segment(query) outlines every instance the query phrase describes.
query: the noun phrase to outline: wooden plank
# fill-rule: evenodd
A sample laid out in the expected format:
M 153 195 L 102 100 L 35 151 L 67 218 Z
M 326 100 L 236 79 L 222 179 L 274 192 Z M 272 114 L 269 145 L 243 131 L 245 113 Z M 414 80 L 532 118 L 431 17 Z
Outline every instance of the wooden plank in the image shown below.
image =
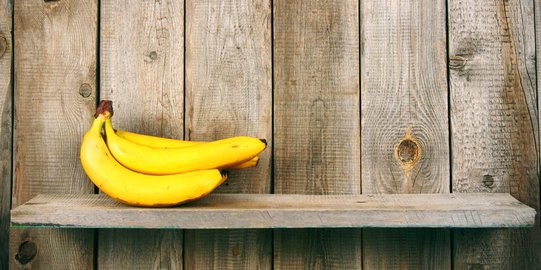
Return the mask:
M 12 28 L 12 6 L 11 1 L 0 1 L 0 141 L 0 217 L 0 269 L 8 269 L 9 222 L 10 218 L 9 212 L 11 205 L 11 195 L 12 165 L 11 161 L 12 155 L 12 60 L 12 38 L 11 34 Z
M 451 101 L 453 188 L 453 192 L 508 192 L 521 201 L 539 211 L 538 141 L 538 124 L 537 93 L 535 87 L 535 57 L 534 2 L 529 0 L 493 1 L 454 0 L 449 2 L 449 45 Z M 534 229 L 522 230 L 488 230 L 484 231 L 458 230 L 453 234 L 453 258 L 455 267 L 459 269 L 471 268 L 482 269 L 494 268 L 501 269 L 538 269 L 540 265 L 541 235 L 538 218 Z
M 161 1 L 151 1 L 105 0 L 101 2 L 101 56 L 101 98 L 113 100 L 114 111 L 113 124 L 116 128 L 153 135 L 174 138 L 183 138 L 183 121 L 184 45 L 184 1 L 165 0 Z M 183 266 L 182 253 L 183 232 L 170 230 L 99 230 L 98 269 L 155 269 L 160 268 L 179 269 Z
M 59 192 L 64 193 L 92 193 L 94 189 L 92 183 L 87 180 L 79 161 L 79 146 L 84 133 L 92 121 L 91 116 L 95 110 L 97 21 L 97 1 L 34 1 L 23 0 L 14 2 L 15 67 L 14 142 L 13 159 L 14 175 L 12 202 L 13 206 L 18 206 L 39 193 Z M 88 269 L 93 267 L 93 231 L 81 230 L 57 230 L 18 229 L 10 231 L 10 269 Z
M 116 229 L 104 229 L 99 231 L 99 252 L 105 251 L 113 253 L 115 255 L 102 255 L 98 254 L 99 258 L 98 264 L 106 269 L 183 269 L 183 261 L 182 230 L 150 230 L 147 228 L 122 230 Z M 110 238 L 111 240 L 102 239 L 100 238 Z M 116 268 L 107 268 L 113 266 Z
M 80 228 L 186 228 L 209 229 L 258 228 L 290 228 L 385 227 L 389 228 L 406 227 L 435 227 L 439 228 L 456 227 L 511 227 L 532 226 L 534 222 L 535 212 L 532 208 L 522 204 L 507 193 L 418 194 L 350 195 L 310 195 L 288 194 L 224 194 L 214 193 L 197 201 L 176 207 L 164 208 L 141 208 L 124 205 L 104 195 L 46 194 L 37 196 L 28 202 L 12 210 L 12 223 L 16 226 L 43 226 Z
M 534 19 L 535 23 L 536 37 L 535 41 L 536 47 L 536 52 L 535 54 L 537 58 L 536 60 L 537 66 L 536 65 L 537 75 L 537 85 L 536 83 L 537 88 L 536 92 L 538 101 L 538 111 L 541 104 L 541 100 L 538 99 L 541 94 L 541 1 L 534 1 L 534 5 L 535 17 Z M 539 144 L 541 141 L 541 123 L 538 126 L 538 135 L 536 138 Z M 541 150 L 539 146 L 537 150 L 538 158 L 541 162 Z M 537 219 L 541 227 L 541 216 L 538 211 Z M 537 256 L 541 259 L 541 247 L 537 251 Z M 538 122 L 540 118 L 541 120 L 541 117 L 538 113 Z
M 271 189 L 271 181 L 272 113 L 271 0 L 257 1 L 237 0 L 233 1 L 205 0 L 205 1 L 186 1 L 186 140 L 211 140 L 240 135 L 246 135 L 264 138 L 269 142 L 268 149 L 262 153 L 257 167 L 239 171 L 232 171 L 227 182 L 216 190 L 217 192 L 234 193 L 269 193 Z M 185 235 L 185 246 L 186 269 L 270 269 L 272 264 L 272 235 L 270 230 L 234 230 L 198 231 L 188 230 Z
M 445 0 L 401 1 L 362 1 L 361 8 L 362 29 L 361 44 L 362 52 L 361 61 L 362 147 L 362 194 L 401 193 L 449 193 L 449 146 L 448 141 L 446 43 Z M 415 269 L 451 269 L 450 246 L 450 235 L 448 230 L 370 230 L 363 230 L 363 266 L 368 269 L 410 268 Z
M 359 65 L 359 18 L 357 1 L 295 1 L 279 0 L 274 2 L 274 72 L 275 76 L 274 107 L 274 177 L 274 193 L 343 194 L 360 194 Z M 275 232 L 274 253 L 274 264 L 277 268 L 298 269 L 357 269 L 361 268 L 360 230 L 335 231 L 291 230 L 281 230 Z M 317 245 L 310 239 L 315 236 Z M 351 252 L 342 253 L 346 249 Z
M 272 258 L 272 235 L 268 229 L 242 229 L 224 229 L 202 230 L 187 230 L 186 238 L 185 247 L 186 254 L 185 259 L 185 264 L 187 269 L 271 269 L 270 262 Z

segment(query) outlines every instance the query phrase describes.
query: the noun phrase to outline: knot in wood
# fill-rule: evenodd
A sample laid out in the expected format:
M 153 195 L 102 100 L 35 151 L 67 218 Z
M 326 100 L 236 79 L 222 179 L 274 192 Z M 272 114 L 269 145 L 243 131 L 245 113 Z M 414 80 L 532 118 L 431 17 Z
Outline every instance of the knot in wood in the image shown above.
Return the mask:
M 157 59 L 158 57 L 158 55 L 156 51 L 151 51 L 150 53 L 149 51 L 148 57 L 150 61 L 153 61 Z
M 494 179 L 492 175 L 484 175 L 482 181 L 482 182 L 485 187 L 489 187 L 489 188 L 493 187 L 494 183 Z
M 19 248 L 15 258 L 21 265 L 25 265 L 32 261 L 37 253 L 37 247 L 35 243 L 31 241 L 23 241 L 19 246 Z
M 395 148 L 395 155 L 396 159 L 400 162 L 401 167 L 407 172 L 412 169 L 420 158 L 422 150 L 418 142 L 415 137 L 411 133 L 411 131 L 408 127 L 405 137 L 403 137 L 399 143 Z
M 407 163 L 411 162 L 415 159 L 418 154 L 418 145 L 413 141 L 409 139 L 406 139 L 401 141 L 397 149 L 399 158 L 402 163 Z
M 450 56 L 449 59 L 449 68 L 454 70 L 458 70 L 462 69 L 466 66 L 467 60 L 465 57 L 458 55 L 454 56 Z
M 92 89 L 91 85 L 87 83 L 83 83 L 80 87 L 79 89 L 79 93 L 82 97 L 86 98 L 90 96 L 92 93 Z
M 467 267 L 468 270 L 483 270 L 486 268 L 481 264 L 469 264 Z

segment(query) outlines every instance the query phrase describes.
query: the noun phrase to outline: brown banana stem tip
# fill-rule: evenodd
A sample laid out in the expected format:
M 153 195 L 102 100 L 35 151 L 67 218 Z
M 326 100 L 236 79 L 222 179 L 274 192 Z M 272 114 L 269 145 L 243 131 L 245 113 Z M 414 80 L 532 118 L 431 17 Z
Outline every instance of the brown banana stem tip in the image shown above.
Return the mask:
M 267 142 L 266 139 L 260 138 L 259 140 L 265 144 L 265 146 L 267 146 Z
M 102 100 L 98 106 L 96 110 L 96 112 L 94 116 L 95 118 L 99 116 L 101 114 L 105 114 L 107 111 L 112 117 L 113 113 L 113 108 L 112 101 L 110 100 Z

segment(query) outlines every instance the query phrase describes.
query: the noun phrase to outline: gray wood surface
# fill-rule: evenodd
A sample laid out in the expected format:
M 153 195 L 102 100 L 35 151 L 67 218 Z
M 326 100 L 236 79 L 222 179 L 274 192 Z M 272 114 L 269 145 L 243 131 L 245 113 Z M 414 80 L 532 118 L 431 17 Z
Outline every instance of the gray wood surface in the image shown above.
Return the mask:
M 101 70 L 101 99 L 112 99 L 114 109 L 113 124 L 115 128 L 136 132 L 172 138 L 183 138 L 184 67 L 184 1 L 165 0 L 155 1 L 106 0 L 101 2 L 101 52 L 100 56 Z M 98 240 L 98 269 L 180 269 L 183 264 L 182 253 L 183 231 L 161 230 L 100 230 Z
M 537 75 L 537 82 L 536 86 L 537 86 L 536 92 L 538 100 L 538 111 L 541 104 L 541 100 L 538 98 L 541 94 L 541 1 L 534 1 L 535 18 L 536 42 L 535 41 L 536 47 L 536 52 L 535 54 L 537 58 L 536 60 L 537 66 L 536 65 Z M 537 138 L 538 142 L 541 142 L 541 124 L 537 123 L 539 124 L 539 128 L 538 132 L 539 136 Z M 541 215 L 538 210 L 537 218 L 536 222 L 537 222 L 541 225 Z M 539 146 L 537 152 L 539 160 L 541 158 L 541 150 Z M 541 247 L 537 251 L 537 257 L 541 259 Z M 538 122 L 541 118 L 541 112 L 538 112 Z M 540 195 L 541 197 L 541 190 Z
M 272 81 L 271 0 L 257 1 L 238 0 L 232 1 L 207 0 L 203 1 L 186 1 L 186 113 L 185 138 L 189 140 L 199 140 L 206 141 L 234 136 L 243 135 L 265 138 L 269 147 L 262 153 L 257 167 L 243 170 L 231 171 L 227 182 L 218 188 L 216 192 L 234 193 L 269 193 L 271 189 L 272 117 Z M 221 230 L 215 231 L 187 230 L 185 234 L 185 265 L 187 269 L 270 269 L 272 264 L 272 236 L 270 230 Z
M 272 261 L 272 232 L 268 229 L 213 229 L 209 230 L 186 230 L 186 238 L 184 250 L 186 251 L 185 262 L 186 269 L 272 269 L 271 265 Z
M 14 173 L 12 204 L 17 207 L 39 193 L 93 193 L 93 185 L 86 178 L 79 161 L 79 148 L 83 134 L 90 125 L 95 107 L 96 78 L 97 24 L 97 1 L 32 1 L 23 0 L 14 2 L 14 26 L 15 56 L 16 61 L 14 69 L 15 96 L 13 161 Z M 88 269 L 93 267 L 93 230 L 67 230 L 11 229 L 10 234 L 10 269 Z
M 504 193 L 421 194 L 346 195 L 253 194 L 224 194 L 214 193 L 197 201 L 177 207 L 165 208 L 138 208 L 124 205 L 104 195 L 98 194 L 79 195 L 75 194 L 43 194 L 12 210 L 12 223 L 17 226 L 81 227 L 86 228 L 102 227 L 108 228 L 266 228 L 385 227 L 391 228 L 402 227 L 521 227 L 534 225 L 535 210 L 521 203 L 508 194 Z
M 535 19 L 534 17 L 536 34 L 535 33 L 536 39 L 535 43 L 536 45 L 536 52 L 535 54 L 537 58 L 536 60 L 537 66 L 536 65 L 537 75 L 537 82 L 536 86 L 537 86 L 536 92 L 538 101 L 538 111 L 541 104 L 541 100 L 538 98 L 541 94 L 541 1 L 534 1 Z M 538 138 L 537 136 L 538 143 L 541 143 L 541 124 L 538 123 Z M 537 222 L 541 225 L 541 215 L 538 210 L 537 218 L 536 222 Z M 538 159 L 541 159 L 541 147 L 538 147 L 537 151 Z M 541 259 L 541 247 L 537 251 L 537 257 Z M 538 120 L 541 119 L 541 112 L 538 112 Z M 541 198 L 541 190 L 539 195 Z
M 299 1 L 273 0 L 274 37 L 274 193 L 322 194 L 360 194 L 359 63 L 359 15 L 357 1 Z M 361 267 L 361 230 L 316 231 L 312 230 L 279 230 L 274 233 L 274 266 L 279 269 L 357 269 Z
M 361 2 L 362 51 L 361 64 L 362 165 L 362 194 L 401 193 L 449 193 L 450 171 L 448 133 L 446 47 L 446 5 L 444 0 L 402 1 L 384 1 L 375 0 Z M 451 269 L 449 230 L 393 230 L 365 229 L 363 233 L 363 266 L 367 269 Z
M 0 1 L 0 269 L 8 269 L 9 222 L 10 218 L 9 213 L 11 205 L 11 195 L 12 165 L 11 161 L 12 153 L 12 78 L 12 55 L 13 51 L 12 46 L 12 5 L 10 0 Z
M 183 269 L 183 251 L 182 238 L 183 230 L 154 230 L 146 228 L 125 230 L 117 229 L 103 229 L 99 230 L 98 238 L 99 240 L 98 252 L 109 252 L 109 254 L 98 254 L 99 258 L 98 269 L 139 269 L 143 270 L 152 269 Z
M 538 118 L 535 61 L 534 1 L 485 1 L 451 0 L 449 4 L 449 45 L 450 89 L 452 142 L 453 192 L 507 192 L 539 212 L 538 139 Z M 533 229 L 513 230 L 457 230 L 454 234 L 453 244 L 454 266 L 459 269 L 540 269 L 541 235 L 538 223 Z

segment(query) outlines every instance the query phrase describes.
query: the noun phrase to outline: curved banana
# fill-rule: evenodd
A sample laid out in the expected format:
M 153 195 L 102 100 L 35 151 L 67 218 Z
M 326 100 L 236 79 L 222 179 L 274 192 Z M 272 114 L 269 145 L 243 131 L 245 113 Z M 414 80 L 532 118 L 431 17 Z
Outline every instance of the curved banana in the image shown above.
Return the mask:
M 118 136 L 139 144 L 159 148 L 177 148 L 196 145 L 206 142 L 180 140 L 168 138 L 154 136 L 137 133 L 121 130 L 115 130 Z
M 194 141 L 190 141 L 173 139 L 154 136 L 137 133 L 121 130 L 114 130 L 118 136 L 133 142 L 143 145 L 156 148 L 177 148 L 202 144 L 208 142 Z M 257 166 L 259 161 L 259 157 L 257 156 L 252 159 L 245 162 L 233 165 L 229 168 L 236 169 L 241 169 L 253 167 Z
M 129 169 L 142 173 L 160 175 L 186 172 L 198 170 L 227 168 L 233 165 L 245 162 L 255 157 L 266 148 L 266 141 L 256 138 L 244 136 L 234 137 L 181 148 L 155 148 L 135 143 L 118 136 L 114 131 L 110 118 L 106 118 L 105 130 L 107 145 L 116 160 Z
M 101 134 L 107 115 L 100 114 L 95 119 L 91 127 L 84 136 L 81 147 L 80 156 L 83 168 L 90 179 L 102 192 L 117 200 L 130 205 L 159 207 L 175 205 L 195 200 L 208 194 L 226 180 L 227 176 L 216 169 L 195 171 L 187 173 L 157 176 L 138 173 L 125 168 L 113 158 Z

